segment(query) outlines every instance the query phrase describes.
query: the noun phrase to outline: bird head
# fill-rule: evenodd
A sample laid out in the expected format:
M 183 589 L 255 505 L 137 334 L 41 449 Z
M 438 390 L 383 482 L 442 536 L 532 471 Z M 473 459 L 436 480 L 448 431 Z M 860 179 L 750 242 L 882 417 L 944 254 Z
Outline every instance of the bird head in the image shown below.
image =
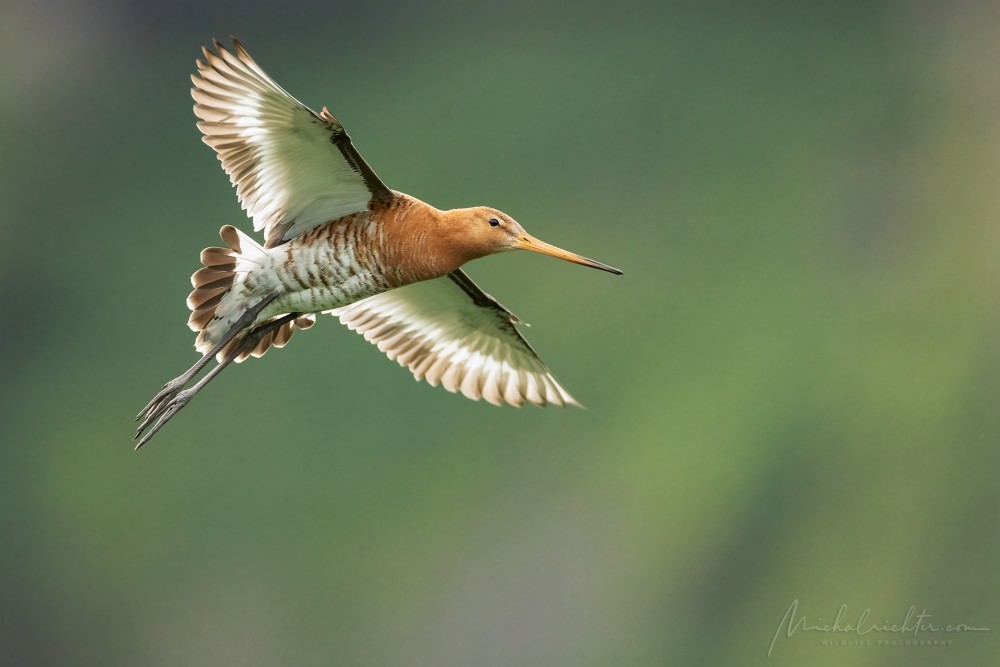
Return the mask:
M 445 241 L 461 258 L 461 263 L 489 255 L 514 250 L 526 250 L 621 275 L 621 270 L 557 247 L 540 240 L 527 233 L 520 224 L 508 215 L 496 209 L 488 207 L 474 207 L 448 211 L 442 231 Z

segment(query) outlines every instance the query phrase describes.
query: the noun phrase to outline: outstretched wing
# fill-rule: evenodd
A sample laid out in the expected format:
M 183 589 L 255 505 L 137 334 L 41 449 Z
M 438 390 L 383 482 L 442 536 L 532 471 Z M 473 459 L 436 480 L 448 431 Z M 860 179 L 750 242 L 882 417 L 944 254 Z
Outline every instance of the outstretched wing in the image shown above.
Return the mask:
M 504 403 L 520 406 L 527 402 L 537 405 L 581 406 L 560 384 L 515 327 L 518 318 L 483 291 L 463 271 L 458 270 L 444 277 L 417 283 L 376 295 L 330 312 L 349 328 L 360 333 L 393 360 L 409 368 L 417 380 L 425 379 L 432 385 L 442 384 L 449 392 L 459 391 L 474 401 L 483 398 L 496 405 Z
M 216 41 L 217 54 L 203 48 L 204 60 L 197 61 L 198 74 L 192 76 L 194 108 L 205 143 L 213 148 L 236 189 L 242 206 L 253 219 L 255 230 L 265 229 L 266 247 L 278 245 L 317 226 L 346 215 L 367 209 L 371 199 L 389 200 L 392 194 L 356 150 L 340 122 L 325 108 L 318 114 L 289 95 L 257 65 L 238 41 L 233 39 L 235 54 Z

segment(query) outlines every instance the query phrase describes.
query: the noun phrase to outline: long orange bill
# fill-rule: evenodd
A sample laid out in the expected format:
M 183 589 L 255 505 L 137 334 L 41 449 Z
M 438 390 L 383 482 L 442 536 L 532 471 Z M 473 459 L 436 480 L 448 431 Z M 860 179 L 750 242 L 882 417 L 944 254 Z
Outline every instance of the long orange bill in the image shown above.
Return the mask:
M 623 275 L 622 271 L 613 267 L 565 250 L 539 240 L 526 233 L 519 240 L 518 247 L 522 249 L 540 253 L 575 263 L 609 272 L 618 275 Z

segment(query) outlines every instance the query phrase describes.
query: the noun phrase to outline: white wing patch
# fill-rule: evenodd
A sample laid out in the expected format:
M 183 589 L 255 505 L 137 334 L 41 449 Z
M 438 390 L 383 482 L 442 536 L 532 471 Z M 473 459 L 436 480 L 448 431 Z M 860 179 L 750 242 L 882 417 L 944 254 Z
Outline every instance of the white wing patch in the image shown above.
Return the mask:
M 417 380 L 425 380 L 433 386 L 440 384 L 450 392 L 460 392 L 472 400 L 484 399 L 496 405 L 507 404 L 521 406 L 526 402 L 536 405 L 581 406 L 557 381 L 514 326 L 516 318 L 472 283 L 463 273 L 460 278 L 444 277 L 395 289 L 328 312 L 336 316 L 349 328 L 360 333 L 389 357 L 411 370 Z M 484 298 L 471 298 L 468 285 Z M 460 286 L 458 279 L 468 282 L 466 287 Z
M 254 62 L 238 42 L 234 41 L 235 55 L 216 42 L 217 55 L 203 48 L 204 61 L 198 60 L 198 74 L 192 76 L 194 107 L 205 142 L 215 150 L 237 193 L 242 206 L 254 220 L 254 230 L 265 230 L 269 246 L 276 245 L 329 221 L 366 209 L 375 189 L 387 189 L 368 169 L 375 182 L 367 182 L 357 163 L 360 159 L 339 122 L 325 109 L 318 115 L 285 92 Z M 354 165 L 345 154 L 345 150 L 353 153 Z

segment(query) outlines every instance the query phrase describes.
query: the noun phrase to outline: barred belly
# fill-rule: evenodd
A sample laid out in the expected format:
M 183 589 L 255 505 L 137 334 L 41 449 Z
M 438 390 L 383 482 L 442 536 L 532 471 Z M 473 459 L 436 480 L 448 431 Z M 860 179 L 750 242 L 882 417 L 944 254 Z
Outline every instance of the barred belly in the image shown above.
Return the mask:
M 380 236 L 377 225 L 369 220 L 367 214 L 358 214 L 320 227 L 284 245 L 268 250 L 273 262 L 271 267 L 280 295 L 262 314 L 261 321 L 275 315 L 293 312 L 310 313 L 328 310 L 346 305 L 389 289 L 391 285 L 385 278 L 378 259 Z

